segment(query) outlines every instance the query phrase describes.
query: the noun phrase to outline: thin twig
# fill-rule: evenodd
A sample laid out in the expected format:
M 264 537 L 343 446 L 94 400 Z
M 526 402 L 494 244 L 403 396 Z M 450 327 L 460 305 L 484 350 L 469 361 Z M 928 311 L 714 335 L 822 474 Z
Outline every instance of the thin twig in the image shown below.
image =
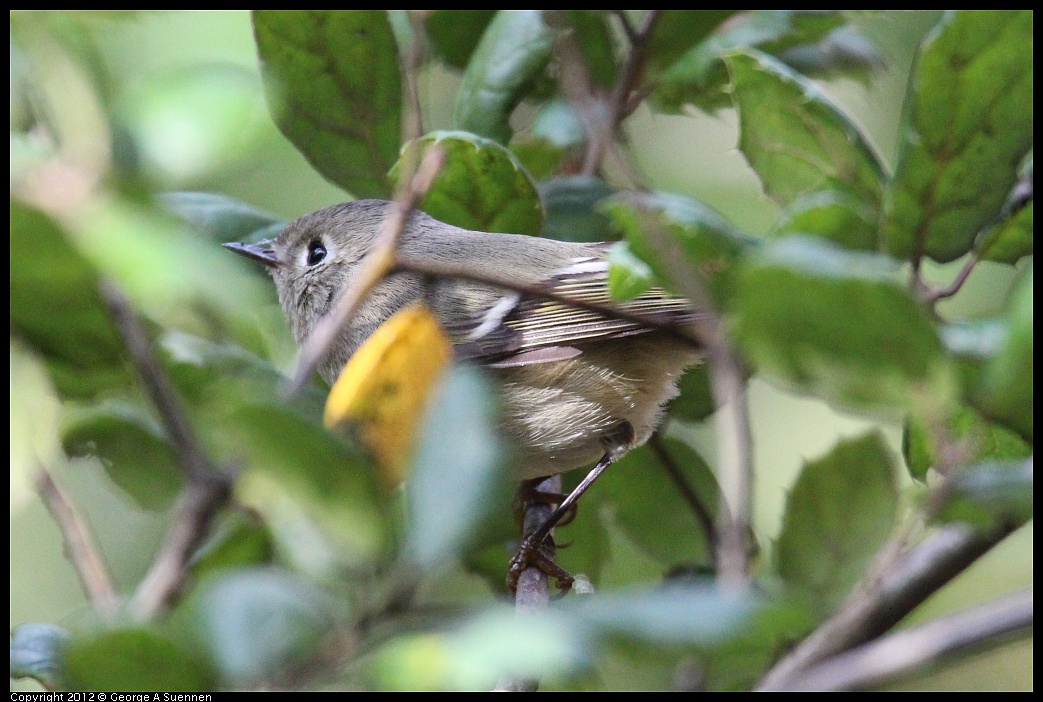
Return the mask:
M 936 288 L 927 287 L 924 292 L 924 298 L 927 303 L 934 303 L 940 300 L 956 295 L 962 287 L 971 273 L 980 261 L 976 253 L 972 253 L 953 281 L 949 285 Z
M 964 525 L 950 525 L 939 530 L 903 554 L 871 584 L 853 594 L 842 607 L 776 664 L 759 683 L 758 688 L 773 689 L 791 685 L 809 668 L 831 657 L 885 633 L 940 588 L 962 572 L 1013 530 L 1013 524 L 984 534 Z
M 635 29 L 626 13 L 626 10 L 613 10 L 612 13 L 617 17 L 628 40 L 632 44 L 639 40 Z
M 716 567 L 717 553 L 719 546 L 719 537 L 712 512 L 700 498 L 666 448 L 659 433 L 655 433 L 649 441 L 649 446 L 656 455 L 658 462 L 674 483 L 679 493 L 689 506 L 693 514 L 703 529 L 712 562 Z
M 113 283 L 106 281 L 100 285 L 101 295 L 123 340 L 136 371 L 157 411 L 179 459 L 178 463 L 187 480 L 174 513 L 172 525 L 156 558 L 134 595 L 132 610 L 142 621 L 151 619 L 177 599 L 188 574 L 188 563 L 195 549 L 205 536 L 209 527 L 220 508 L 227 503 L 231 493 L 232 475 L 211 462 L 194 432 L 178 396 L 155 355 L 143 328 L 124 293 Z
M 428 11 L 416 10 L 405 10 L 413 32 L 413 40 L 410 46 L 401 57 L 401 66 L 404 79 L 407 110 L 406 117 L 403 121 L 405 132 L 404 136 L 406 141 L 418 138 L 424 134 L 423 121 L 423 115 L 419 92 L 419 73 L 424 58 L 423 53 L 424 17 Z
M 65 543 L 65 550 L 95 611 L 107 618 L 115 615 L 118 605 L 117 594 L 111 574 L 105 562 L 96 539 L 86 520 L 77 507 L 64 493 L 41 465 L 36 471 L 35 482 L 37 490 L 57 525 Z
M 577 299 L 561 294 L 542 286 L 526 284 L 516 279 L 509 279 L 476 271 L 466 265 L 453 264 L 436 261 L 400 260 L 396 262 L 393 270 L 447 278 L 454 278 L 493 286 L 516 292 L 539 299 L 544 299 L 573 307 L 598 313 L 609 318 L 629 321 L 665 333 L 682 342 L 696 348 L 701 348 L 700 341 L 675 324 L 637 314 L 608 305 Z
M 289 396 L 297 393 L 310 378 L 319 362 L 324 358 L 365 297 L 394 267 L 398 242 L 413 210 L 430 187 L 443 162 L 444 152 L 436 145 L 427 150 L 421 163 L 414 176 L 406 179 L 404 186 L 382 222 L 380 232 L 373 246 L 359 264 L 359 272 L 354 284 L 344 290 L 340 295 L 332 310 L 317 323 L 312 333 L 302 346 L 298 368 L 286 391 Z
M 550 577 L 536 566 L 530 565 L 519 575 L 515 597 L 515 608 L 517 616 L 524 616 L 531 613 L 545 610 L 550 600 Z M 545 500 L 526 500 L 523 507 L 522 543 L 537 531 L 554 512 L 554 507 Z M 503 678 L 498 683 L 494 691 L 523 692 L 537 691 L 538 680 Z M 561 475 L 554 475 L 546 478 L 535 487 L 536 492 L 545 493 L 560 494 L 562 490 Z M 542 548 L 543 553 L 553 558 L 555 554 L 554 540 L 549 538 Z
M 933 620 L 924 624 L 894 633 L 829 659 L 809 669 L 782 686 L 762 687 L 761 691 L 844 691 L 869 689 L 922 670 L 954 656 L 1009 642 L 1014 637 L 1030 634 L 1033 628 L 1033 591 L 1029 588 L 980 606 Z

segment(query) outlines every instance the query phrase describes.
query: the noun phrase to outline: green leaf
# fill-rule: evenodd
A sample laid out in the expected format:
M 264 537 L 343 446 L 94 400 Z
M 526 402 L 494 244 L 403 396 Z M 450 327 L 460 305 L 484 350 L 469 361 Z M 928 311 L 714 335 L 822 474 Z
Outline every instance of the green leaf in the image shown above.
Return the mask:
M 159 630 L 145 626 L 134 626 L 75 636 L 65 645 L 62 664 L 65 681 L 70 690 L 107 692 L 112 691 L 141 692 L 201 692 L 215 690 L 215 681 L 207 664 L 198 651 L 187 649 Z
M 656 283 L 651 269 L 646 263 L 631 252 L 626 242 L 617 242 L 610 250 L 607 258 L 610 265 L 608 279 L 610 292 L 613 299 L 617 301 L 622 301 L 634 299 L 647 291 Z
M 10 637 L 10 677 L 14 679 L 31 678 L 36 680 L 47 689 L 52 690 L 62 687 L 61 668 L 60 657 L 64 646 L 71 636 L 64 628 L 52 624 L 40 623 L 28 623 L 16 626 L 12 629 Z
M 599 208 L 600 204 L 615 191 L 604 181 L 596 177 L 577 175 L 556 178 L 539 183 L 539 191 L 546 208 L 547 216 L 543 225 L 542 236 L 561 241 L 584 242 L 598 242 L 610 240 L 613 234 L 607 217 Z
M 710 565 L 713 561 L 712 546 L 707 533 L 707 524 L 712 528 L 717 518 L 719 488 L 715 476 L 701 456 L 685 443 L 671 438 L 656 438 L 669 458 L 661 458 L 655 447 L 647 444 L 628 453 L 598 480 L 599 493 L 611 501 L 612 512 L 625 533 L 643 550 L 655 558 L 669 565 Z M 684 480 L 689 496 L 684 496 L 674 479 Z M 669 470 L 676 470 L 678 475 L 672 479 Z M 695 500 L 700 507 L 694 507 L 690 500 Z M 671 465 L 664 465 L 663 460 L 669 460 Z
M 155 511 L 167 509 L 176 497 L 184 481 L 175 451 L 169 442 L 163 429 L 145 409 L 128 401 L 109 399 L 95 405 L 79 408 L 71 408 L 65 413 L 60 431 L 63 448 L 69 456 L 95 455 L 102 463 L 109 477 L 143 509 Z
M 760 370 L 830 400 L 863 407 L 945 405 L 955 392 L 954 378 L 934 325 L 896 277 L 897 267 L 891 259 L 877 254 L 842 251 L 818 239 L 794 236 L 770 243 L 744 265 L 738 276 L 734 301 L 734 333 L 746 357 Z
M 183 219 L 194 226 L 214 241 L 221 243 L 230 242 L 254 242 L 275 237 L 286 225 L 286 221 L 273 214 L 261 210 L 241 201 L 219 194 L 199 192 L 172 192 L 160 196 L 161 201 Z
M 543 71 L 550 59 L 553 36 L 551 30 L 544 24 L 541 10 L 501 10 L 488 26 L 470 60 L 458 91 L 453 123 L 456 128 L 486 137 L 502 144 L 508 144 L 512 133 L 508 120 L 514 109 L 525 96 L 528 88 Z
M 800 197 L 787 208 L 773 227 L 773 234 L 779 236 L 794 233 L 804 233 L 825 239 L 844 248 L 852 250 L 875 250 L 878 245 L 877 223 L 875 210 L 847 192 L 820 190 Z
M 669 584 L 655 589 L 618 592 L 575 601 L 564 613 L 578 625 L 591 629 L 598 640 L 608 635 L 644 639 L 657 643 L 713 645 L 728 639 L 745 628 L 766 605 L 751 589 L 719 590 L 712 582 Z
M 271 532 L 257 513 L 241 509 L 224 515 L 201 546 L 194 552 L 190 565 L 193 577 L 200 579 L 235 568 L 268 564 L 273 560 L 275 553 L 275 544 Z
M 941 326 L 939 330 L 942 341 L 948 355 L 954 360 L 959 374 L 965 401 L 977 401 L 975 394 L 985 367 L 998 352 L 1008 335 L 1008 325 L 1006 320 L 987 318 L 975 320 L 962 320 Z
M 493 9 L 472 9 L 468 10 L 434 10 L 428 11 L 425 21 L 427 33 L 436 54 L 451 67 L 462 70 L 466 67 L 482 36 L 497 11 Z
M 528 129 L 516 135 L 509 146 L 512 152 L 536 180 L 548 179 L 556 173 L 577 171 L 584 154 L 584 147 L 586 143 L 586 129 L 575 108 L 567 100 L 555 99 L 542 104 Z
M 1006 460 L 1026 458 L 1032 454 L 1034 448 L 1025 442 L 1015 433 L 985 419 L 975 409 L 965 406 L 958 409 L 950 420 L 948 426 L 950 436 L 974 447 L 974 454 L 967 460 Z M 924 482 L 929 468 L 935 465 L 938 457 L 938 449 L 930 433 L 922 422 L 913 419 L 906 423 L 903 438 L 903 451 L 911 476 Z
M 489 507 L 489 498 L 498 484 L 506 480 L 503 469 L 505 458 L 499 444 L 495 412 L 495 391 L 477 369 L 464 366 L 453 366 L 435 396 L 419 439 L 416 456 L 407 486 L 408 522 L 405 549 L 408 559 L 419 568 L 430 568 L 446 561 L 466 543 L 473 540 L 470 531 Z
M 1020 526 L 1033 517 L 1033 460 L 1024 461 L 988 461 L 970 466 L 956 473 L 952 482 L 952 491 L 945 505 L 937 518 L 942 522 L 961 521 L 983 530 L 999 527 L 1010 529 Z
M 253 477 L 297 498 L 346 550 L 365 558 L 375 558 L 386 546 L 386 517 L 376 474 L 361 453 L 340 436 L 329 433 L 321 423 L 325 394 L 313 386 L 288 399 L 281 390 L 284 377 L 266 362 L 233 345 L 218 345 L 184 334 L 169 334 L 163 339 L 168 371 L 180 391 L 198 412 L 197 426 L 217 458 L 244 466 L 246 477 Z
M 897 504 L 892 455 L 879 431 L 858 438 L 842 441 L 825 457 L 806 463 L 787 500 L 783 524 L 775 549 L 776 570 L 788 586 L 805 598 L 823 615 L 839 605 L 862 576 L 877 550 L 883 545 L 893 527 Z
M 575 33 L 575 38 L 587 70 L 595 85 L 608 89 L 615 84 L 618 70 L 616 61 L 608 12 L 603 10 L 562 10 Z
M 736 10 L 662 10 L 651 42 L 650 63 L 653 70 L 668 68 L 682 57 L 687 51 L 701 42 L 725 21 L 735 14 Z
M 98 293 L 99 273 L 91 263 L 73 244 L 66 233 L 55 221 L 37 210 L 12 199 L 10 207 L 10 318 L 11 330 L 45 359 L 54 384 L 63 397 L 86 397 L 105 389 L 130 383 L 131 376 L 123 359 L 123 344 Z
M 269 107 L 280 130 L 304 155 L 316 170 L 331 182 L 360 197 L 387 197 L 392 191 L 386 172 L 396 159 L 400 142 L 401 86 L 396 44 L 385 10 L 291 10 L 287 11 L 257 10 L 253 12 L 253 24 Z
M 1033 277 L 1031 267 L 1014 289 L 1008 308 L 1009 327 L 1006 339 L 984 371 L 978 391 L 976 405 L 988 416 L 1013 429 L 1031 443 L 1033 433 Z
M 708 363 L 701 363 L 685 371 L 678 384 L 679 394 L 669 405 L 671 415 L 688 421 L 701 422 L 714 413 L 717 409 L 711 386 Z
M 266 681 L 272 681 L 289 666 L 301 663 L 314 649 L 319 640 L 333 628 L 334 610 L 328 597 L 309 583 L 287 572 L 274 568 L 254 568 L 226 572 L 203 582 L 176 614 L 179 622 L 211 659 L 226 685 L 233 688 L 254 687 Z
M 623 193 L 608 199 L 600 206 L 616 228 L 623 232 L 633 253 L 650 265 L 659 280 L 676 290 L 680 285 L 671 279 L 678 260 L 684 261 L 701 276 L 713 295 L 724 298 L 730 295 L 734 264 L 757 241 L 737 230 L 720 214 L 703 203 L 683 196 L 664 193 Z
M 822 190 L 847 192 L 875 213 L 880 203 L 884 173 L 882 165 L 871 147 L 854 124 L 808 81 L 771 57 L 757 52 L 728 54 L 724 59 L 731 77 L 733 96 L 740 120 L 740 150 L 761 178 L 766 192 L 784 207 L 809 193 Z
M 437 145 L 445 152 L 444 164 L 418 208 L 441 221 L 471 230 L 523 234 L 538 234 L 543 223 L 544 213 L 535 185 L 526 171 L 509 150 L 494 141 L 464 132 L 432 132 L 405 145 L 402 156 L 391 171 L 392 180 L 399 181 L 404 163 L 412 162 L 413 150 L 420 149 L 419 159 L 432 146 Z
M 1014 265 L 1023 258 L 1033 254 L 1034 221 L 1033 216 L 1033 202 L 1030 202 L 988 233 L 978 248 L 978 254 L 981 259 Z
M 1033 144 L 1033 14 L 1031 10 L 982 10 L 949 12 L 924 43 L 912 77 L 897 168 L 887 204 L 883 231 L 887 248 L 893 255 L 905 258 L 926 255 L 941 263 L 954 260 L 971 250 L 976 234 L 997 212 L 1015 181 L 1017 164 Z
M 750 11 L 735 11 L 710 34 L 687 50 L 670 65 L 659 78 L 652 99 L 658 108 L 678 113 L 685 102 L 704 110 L 715 110 L 730 104 L 727 88 L 727 73 L 721 58 L 737 49 L 758 48 L 803 73 L 830 74 L 841 73 L 859 76 L 879 64 L 879 56 L 871 44 L 843 24 L 844 18 L 840 12 L 833 10 L 754 10 Z M 700 11 L 706 14 L 715 14 L 720 11 Z

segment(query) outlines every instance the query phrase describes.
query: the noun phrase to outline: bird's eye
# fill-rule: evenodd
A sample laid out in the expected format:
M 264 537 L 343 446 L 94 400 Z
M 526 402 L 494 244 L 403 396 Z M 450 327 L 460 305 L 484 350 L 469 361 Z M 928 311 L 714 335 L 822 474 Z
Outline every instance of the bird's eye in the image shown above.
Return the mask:
M 327 254 L 327 251 L 320 240 L 312 240 L 308 245 L 307 265 L 313 266 L 324 260 Z

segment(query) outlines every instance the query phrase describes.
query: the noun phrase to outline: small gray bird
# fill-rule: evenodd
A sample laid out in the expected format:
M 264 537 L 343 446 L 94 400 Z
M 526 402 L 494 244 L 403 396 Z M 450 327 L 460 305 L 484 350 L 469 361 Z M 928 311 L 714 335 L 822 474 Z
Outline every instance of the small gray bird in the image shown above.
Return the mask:
M 484 364 L 498 382 L 502 397 L 502 431 L 515 450 L 517 478 L 530 479 L 556 474 L 599 461 L 600 469 L 650 438 L 661 418 L 664 403 L 676 395 L 679 375 L 701 358 L 697 348 L 668 330 L 691 322 L 696 312 L 688 301 L 655 289 L 624 303 L 612 303 L 608 288 L 607 244 L 570 243 L 521 235 L 477 232 L 446 224 L 418 211 L 411 214 L 399 240 L 397 258 L 403 270 L 386 277 L 366 297 L 318 370 L 331 385 L 350 357 L 380 324 L 409 303 L 422 299 L 434 313 L 454 344 L 455 356 Z M 392 202 L 377 200 L 361 200 L 335 205 L 302 217 L 287 226 L 274 240 L 257 244 L 229 243 L 225 247 L 267 265 L 297 343 L 302 343 L 359 273 L 359 263 L 373 245 Z M 553 295 L 558 301 L 461 278 L 434 277 L 409 270 L 446 264 L 490 278 L 508 281 Z M 616 318 L 563 303 L 560 298 L 615 307 L 628 317 Z M 655 327 L 637 322 L 648 319 Z

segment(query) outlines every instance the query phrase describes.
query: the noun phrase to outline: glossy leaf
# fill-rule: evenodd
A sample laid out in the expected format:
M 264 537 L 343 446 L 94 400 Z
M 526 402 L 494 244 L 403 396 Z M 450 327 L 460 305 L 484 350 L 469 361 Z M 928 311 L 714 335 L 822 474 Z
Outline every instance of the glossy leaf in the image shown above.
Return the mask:
M 257 10 L 253 12 L 253 24 L 269 107 L 280 130 L 326 179 L 359 197 L 387 197 L 392 191 L 386 172 L 396 159 L 400 141 L 401 83 L 396 44 L 385 10 Z
M 633 299 L 648 291 L 656 282 L 651 269 L 646 263 L 631 252 L 626 242 L 617 242 L 610 250 L 607 258 L 610 266 L 608 280 L 611 295 L 614 300 L 621 301 Z
M 525 96 L 526 89 L 545 68 L 550 58 L 553 38 L 551 30 L 544 24 L 541 10 L 500 10 L 493 19 L 472 55 L 458 91 L 453 123 L 456 128 L 488 138 L 501 144 L 508 144 L 512 133 L 508 120 L 514 109 Z
M 12 628 L 10 638 L 10 677 L 14 679 L 29 678 L 35 679 L 46 688 L 52 690 L 62 687 L 61 656 L 62 650 L 71 636 L 67 630 L 56 625 L 43 623 L 25 623 Z
M 897 278 L 894 262 L 881 255 L 843 251 L 817 239 L 794 236 L 767 245 L 743 267 L 738 276 L 734 301 L 735 333 L 741 349 L 756 368 L 833 401 L 867 407 L 908 406 L 923 402 L 942 407 L 955 392 L 954 380 L 935 327 Z
M 976 249 L 980 258 L 1013 265 L 1022 258 L 1033 254 L 1034 221 L 1033 216 L 1034 202 L 1030 201 L 988 232 Z
M 806 463 L 787 499 L 783 524 L 775 549 L 776 570 L 790 588 L 809 600 L 820 613 L 830 612 L 844 599 L 863 573 L 892 530 L 897 508 L 897 494 L 894 483 L 893 458 L 882 436 L 876 432 L 854 439 L 842 441 L 825 457 Z
M 326 595 L 304 580 L 274 567 L 230 571 L 203 582 L 178 613 L 178 617 L 213 662 L 228 687 L 241 688 L 272 680 L 290 665 L 302 661 L 313 649 L 321 637 L 330 631 L 334 622 L 332 605 Z
M 766 54 L 750 52 L 729 54 L 724 58 L 731 77 L 733 94 L 740 121 L 740 149 L 761 179 L 766 192 L 784 207 L 809 193 L 822 190 L 842 191 L 849 194 L 875 213 L 880 204 L 884 174 L 880 161 L 857 127 L 820 92 L 805 79 Z
M 500 447 L 497 431 L 494 390 L 476 369 L 455 365 L 444 378 L 432 402 L 419 438 L 413 469 L 407 485 L 408 519 L 405 552 L 410 561 L 421 568 L 429 568 L 445 561 L 475 537 L 469 533 L 488 508 L 488 498 L 506 478 L 503 471 L 505 457 Z
M 178 458 L 163 429 L 149 413 L 140 406 L 124 401 L 108 400 L 96 405 L 67 411 L 63 419 L 61 434 L 63 447 L 70 456 L 94 455 L 101 461 L 109 477 L 141 507 L 148 510 L 162 510 L 169 507 L 177 495 L 184 481 Z
M 495 142 L 473 134 L 453 131 L 431 133 L 406 145 L 402 156 L 391 172 L 392 179 L 398 181 L 404 162 L 412 158 L 411 150 L 420 149 L 422 153 L 436 144 L 445 154 L 444 164 L 418 208 L 443 222 L 478 231 L 529 234 L 538 234 L 544 219 L 543 207 L 532 179 L 510 151 Z
M 948 13 L 922 46 L 907 99 L 906 116 L 896 173 L 887 205 L 884 232 L 887 250 L 897 257 L 915 257 L 925 254 L 942 263 L 954 260 L 971 250 L 978 231 L 996 214 L 1015 181 L 1017 165 L 1033 143 L 1033 14 L 1031 10 L 968 10 Z
M 203 656 L 197 651 L 186 648 L 158 629 L 145 626 L 134 626 L 75 636 L 65 646 L 62 658 L 63 675 L 70 690 L 106 692 L 116 690 L 130 692 L 202 692 L 215 690 L 215 680 Z
M 1033 276 L 1030 268 L 1026 275 L 1019 281 L 1012 294 L 1008 312 L 1008 333 L 1006 339 L 984 371 L 979 390 L 977 406 L 988 416 L 1017 431 L 1023 437 L 1031 443 L 1033 434 Z
M 161 196 L 161 202 L 217 243 L 236 242 L 254 242 L 275 237 L 288 222 L 277 216 L 254 207 L 246 203 L 220 194 L 200 192 L 173 192 Z

